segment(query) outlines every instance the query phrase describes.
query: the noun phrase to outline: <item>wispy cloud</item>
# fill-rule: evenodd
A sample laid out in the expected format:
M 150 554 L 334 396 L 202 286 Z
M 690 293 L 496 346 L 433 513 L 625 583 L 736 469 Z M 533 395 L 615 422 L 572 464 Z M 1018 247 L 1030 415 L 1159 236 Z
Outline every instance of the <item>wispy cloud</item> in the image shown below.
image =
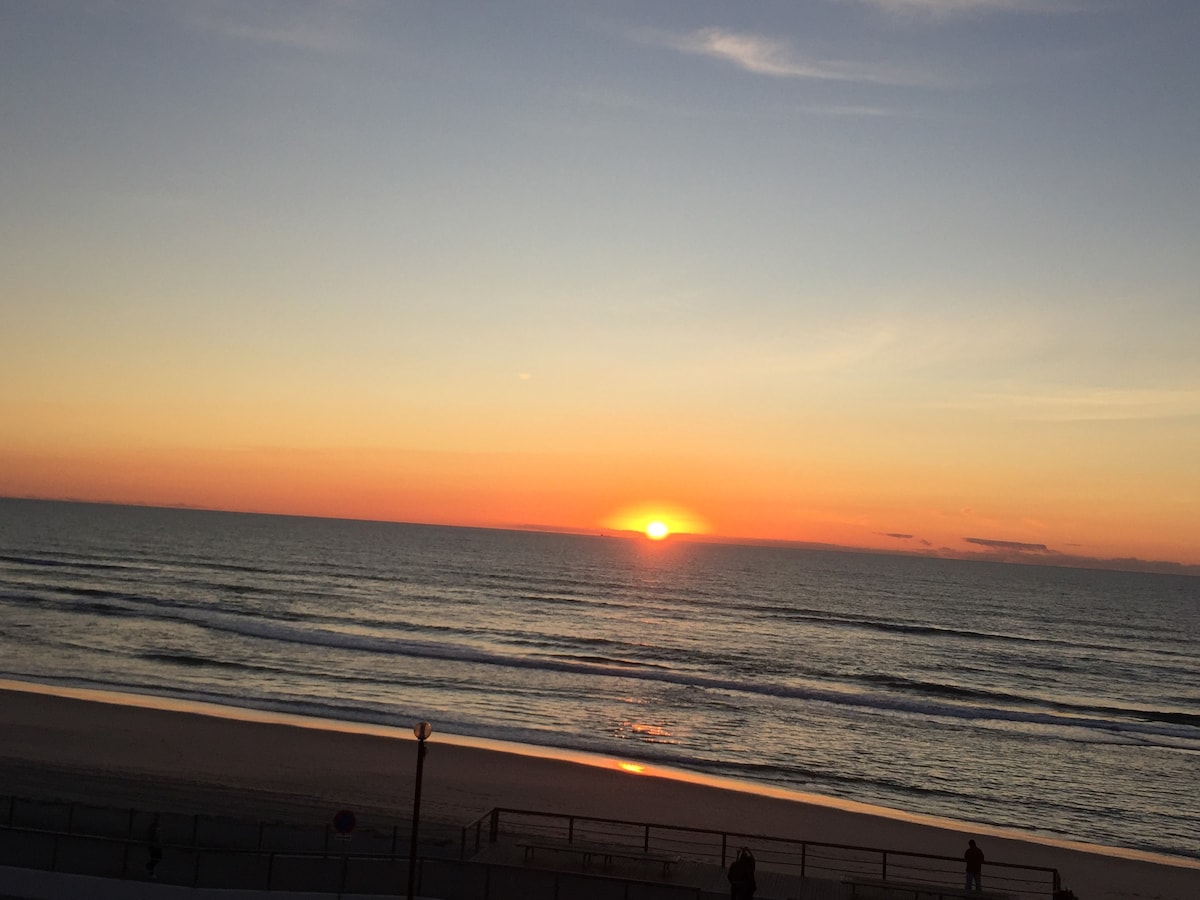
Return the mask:
M 1039 543 L 1031 543 L 972 537 L 963 537 L 964 542 L 995 550 L 1011 552 L 1027 552 L 1046 553 L 1051 552 L 1045 544 Z
M 1008 409 L 1017 417 L 1040 421 L 1126 421 L 1193 417 L 1200 416 L 1200 391 L 1188 388 L 1146 388 L 1142 389 L 1074 389 L 1019 393 L 998 393 L 978 396 L 978 405 L 998 409 Z
M 657 31 L 641 33 L 640 37 L 645 41 L 662 45 L 684 53 L 705 56 L 731 64 L 751 73 L 777 78 L 827 80 L 897 84 L 917 84 L 926 81 L 915 74 L 888 69 L 882 66 L 837 60 L 823 60 L 806 57 L 787 41 L 755 34 L 742 33 L 711 27 L 680 34 Z
M 1071 11 L 1080 8 L 1074 0 L 856 0 L 862 3 L 896 14 L 925 16 L 935 18 L 944 18 L 962 14 L 1000 12 L 1035 12 L 1058 13 Z
M 335 53 L 350 49 L 359 42 L 354 18 L 361 5 L 353 0 L 291 0 L 284 2 L 245 3 L 212 0 L 187 6 L 192 23 L 197 26 L 233 39 L 325 53 Z

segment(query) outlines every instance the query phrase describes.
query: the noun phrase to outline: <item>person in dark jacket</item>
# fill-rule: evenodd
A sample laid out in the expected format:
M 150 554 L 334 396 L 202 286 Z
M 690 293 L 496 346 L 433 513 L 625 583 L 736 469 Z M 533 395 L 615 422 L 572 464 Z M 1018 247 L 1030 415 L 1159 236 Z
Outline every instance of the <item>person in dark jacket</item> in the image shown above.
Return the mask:
M 731 900 L 752 900 L 757 886 L 755 876 L 756 861 L 749 848 L 742 847 L 730 867 L 727 876 L 731 886 Z
M 977 847 L 976 843 L 972 838 L 964 855 L 966 876 L 964 890 L 981 891 L 981 873 L 984 860 L 984 855 L 981 849 Z
M 147 877 L 153 879 L 157 877 L 156 869 L 163 856 L 163 851 L 159 831 L 159 817 L 156 813 L 147 827 L 146 838 L 148 857 L 146 864 Z

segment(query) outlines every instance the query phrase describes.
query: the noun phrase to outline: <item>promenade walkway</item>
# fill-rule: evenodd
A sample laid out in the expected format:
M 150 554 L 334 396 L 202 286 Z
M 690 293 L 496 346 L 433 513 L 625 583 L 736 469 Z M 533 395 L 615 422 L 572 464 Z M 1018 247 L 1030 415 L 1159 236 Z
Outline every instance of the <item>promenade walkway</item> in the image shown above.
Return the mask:
M 330 900 L 331 894 L 319 892 L 290 892 L 247 890 L 224 888 L 194 888 L 151 881 L 137 881 L 0 866 L 0 900 Z M 356 900 L 396 900 L 397 893 L 371 895 L 363 894 L 354 895 Z M 440 898 L 421 898 L 421 900 L 440 900 Z
M 953 900 L 960 892 L 961 860 L 922 854 L 806 842 L 786 838 L 692 830 L 679 827 L 496 808 L 465 827 L 431 823 L 418 849 L 415 879 L 419 895 L 434 900 L 722 900 L 729 896 L 725 870 L 737 846 L 751 846 L 759 859 L 757 900 L 850 900 L 852 881 L 859 881 L 856 900 Z M 48 900 L 88 898 L 264 900 L 396 897 L 405 895 L 409 872 L 407 836 L 395 827 L 357 830 L 351 839 L 337 836 L 329 827 L 240 821 L 204 816 L 161 816 L 160 833 L 164 854 L 153 882 L 146 877 L 148 812 L 25 800 L 8 802 L 8 823 L 0 823 L 0 899 Z M 1051 900 L 1059 879 L 1056 870 L 1002 863 L 988 864 L 996 895 L 1018 900 Z M 919 893 L 901 885 L 923 884 Z

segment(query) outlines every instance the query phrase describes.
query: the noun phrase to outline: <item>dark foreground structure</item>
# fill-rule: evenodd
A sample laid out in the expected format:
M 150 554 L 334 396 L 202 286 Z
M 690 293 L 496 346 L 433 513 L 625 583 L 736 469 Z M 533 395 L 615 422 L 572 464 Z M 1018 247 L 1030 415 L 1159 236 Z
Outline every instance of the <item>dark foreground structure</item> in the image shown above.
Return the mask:
M 721 900 L 730 895 L 724 872 L 739 846 L 752 846 L 756 859 L 759 900 L 1001 900 L 1055 900 L 1062 890 L 1057 870 L 1000 862 L 986 865 L 983 892 L 962 891 L 962 859 L 881 849 L 809 842 L 762 835 L 695 830 L 662 825 L 498 808 L 463 826 L 424 823 L 414 876 L 418 896 L 451 900 Z M 240 896 L 362 897 L 403 896 L 409 877 L 409 833 L 401 823 L 340 833 L 331 825 L 258 822 L 206 815 L 188 816 L 11 797 L 0 808 L 0 896 L 53 897 L 55 880 L 69 893 L 119 897 L 202 896 L 215 890 L 244 892 Z M 162 855 L 151 880 L 145 867 L 151 853 L 145 834 L 156 815 Z

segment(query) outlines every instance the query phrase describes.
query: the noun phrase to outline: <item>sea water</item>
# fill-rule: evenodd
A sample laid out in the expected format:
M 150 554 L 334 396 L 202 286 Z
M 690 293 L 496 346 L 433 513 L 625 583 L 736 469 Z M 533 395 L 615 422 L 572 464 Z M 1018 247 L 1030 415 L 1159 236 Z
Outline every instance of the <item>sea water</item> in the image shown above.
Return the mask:
M 1027 832 L 1196 859 L 1200 851 L 1200 578 L 776 547 L 732 545 L 0 499 L 0 678 L 156 695 L 238 707 L 394 725 L 429 719 L 439 732 L 595 753 Z

